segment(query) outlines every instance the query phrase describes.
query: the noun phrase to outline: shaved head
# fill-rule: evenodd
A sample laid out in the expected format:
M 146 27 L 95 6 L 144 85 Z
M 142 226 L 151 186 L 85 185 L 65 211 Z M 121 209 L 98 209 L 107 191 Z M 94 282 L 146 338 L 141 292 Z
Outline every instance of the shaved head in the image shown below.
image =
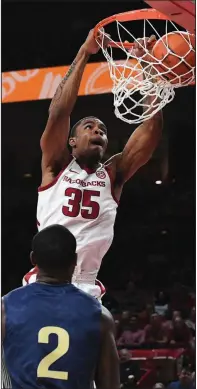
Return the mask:
M 106 129 L 107 132 L 107 127 L 105 125 L 101 120 L 94 116 L 87 116 L 89 117 L 85 117 L 81 119 L 75 124 L 73 126 L 70 131 L 70 137 L 75 137 L 76 135 L 76 131 L 78 126 L 87 120 L 92 119 L 97 121 L 103 124 Z

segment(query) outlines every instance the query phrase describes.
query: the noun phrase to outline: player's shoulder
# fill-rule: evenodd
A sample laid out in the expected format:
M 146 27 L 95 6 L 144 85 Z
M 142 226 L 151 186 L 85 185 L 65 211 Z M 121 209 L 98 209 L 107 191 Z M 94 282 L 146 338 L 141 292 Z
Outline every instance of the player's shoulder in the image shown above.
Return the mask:
M 26 286 L 17 288 L 12 290 L 3 296 L 2 297 L 2 306 L 5 314 L 6 314 L 14 307 L 17 311 L 17 307 L 20 307 L 21 303 L 24 299 L 24 288 L 26 288 Z
M 4 301 L 16 299 L 21 297 L 19 296 L 24 296 L 24 294 L 28 294 L 28 292 L 31 292 L 32 288 L 32 287 L 34 284 L 35 283 L 31 284 L 30 284 L 16 288 L 7 293 L 6 295 L 2 296 L 2 300 Z
M 24 293 L 23 292 L 26 287 L 26 286 L 30 286 L 28 285 L 25 286 L 22 286 L 14 289 L 10 291 L 6 294 L 3 296 L 2 295 L 2 300 L 4 300 L 18 294 Z

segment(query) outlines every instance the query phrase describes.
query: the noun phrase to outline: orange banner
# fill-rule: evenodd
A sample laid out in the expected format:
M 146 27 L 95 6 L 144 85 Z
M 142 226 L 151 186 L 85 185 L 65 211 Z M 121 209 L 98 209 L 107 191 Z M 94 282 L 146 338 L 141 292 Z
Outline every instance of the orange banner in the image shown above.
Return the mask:
M 18 71 L 4 72 L 2 75 L 2 99 L 3 103 L 10 102 L 15 102 L 33 100 L 48 99 L 52 98 L 62 78 L 68 70 L 70 66 L 59 66 L 61 67 L 56 67 L 37 69 Z M 110 78 L 108 66 L 107 62 L 103 62 L 99 63 L 95 63 L 87 64 L 83 76 L 79 91 L 79 95 L 87 95 L 107 93 L 111 92 L 112 86 L 112 82 Z

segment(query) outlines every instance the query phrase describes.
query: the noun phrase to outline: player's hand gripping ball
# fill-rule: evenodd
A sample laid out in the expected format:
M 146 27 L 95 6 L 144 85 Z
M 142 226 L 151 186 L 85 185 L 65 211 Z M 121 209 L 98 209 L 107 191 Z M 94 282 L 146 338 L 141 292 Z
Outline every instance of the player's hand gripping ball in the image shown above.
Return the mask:
M 152 49 L 156 41 L 156 37 L 155 35 L 151 35 L 151 37 L 138 38 L 134 43 L 134 44 L 131 50 L 131 54 L 138 58 L 141 58 L 143 63 L 143 61 L 152 62 L 153 59 L 151 55 L 150 54 L 152 53 Z

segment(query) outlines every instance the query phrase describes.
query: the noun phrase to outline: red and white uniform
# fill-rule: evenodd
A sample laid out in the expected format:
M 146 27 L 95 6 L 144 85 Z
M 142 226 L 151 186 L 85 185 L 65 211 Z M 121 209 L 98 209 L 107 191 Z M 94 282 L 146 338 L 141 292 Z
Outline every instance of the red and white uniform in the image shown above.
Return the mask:
M 102 259 L 108 250 L 112 242 L 114 233 L 114 224 L 116 215 L 117 203 L 113 194 L 113 190 L 108 169 L 105 165 L 101 165 L 96 171 L 91 170 L 87 168 L 81 168 L 74 158 L 70 162 L 49 185 L 39 188 L 37 211 L 38 229 L 40 230 L 53 224 L 58 224 L 63 225 L 69 229 L 75 237 L 77 242 L 77 252 L 78 256 L 77 265 L 73 277 L 72 282 L 78 287 L 98 298 L 103 294 L 102 285 L 98 285 L 96 278 L 101 265 Z M 36 281 L 36 269 L 24 276 L 24 284 Z

